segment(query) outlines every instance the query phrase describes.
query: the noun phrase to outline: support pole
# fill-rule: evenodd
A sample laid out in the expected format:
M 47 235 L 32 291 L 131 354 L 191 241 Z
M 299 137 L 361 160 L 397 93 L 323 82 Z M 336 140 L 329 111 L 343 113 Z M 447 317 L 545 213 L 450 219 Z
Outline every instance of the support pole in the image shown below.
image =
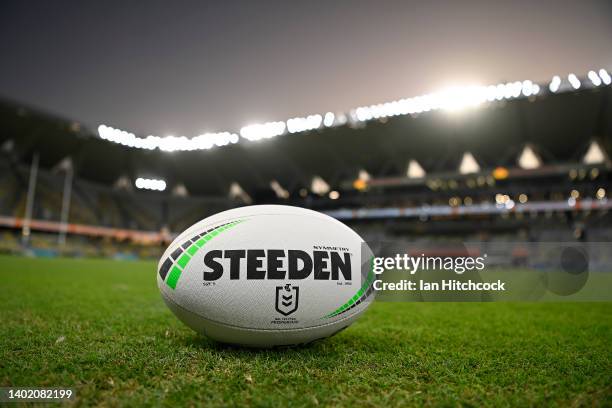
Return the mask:
M 25 214 L 22 227 L 22 243 L 24 246 L 28 244 L 30 236 L 30 226 L 31 222 L 34 203 L 37 176 L 39 160 L 39 153 L 34 153 L 31 166 L 28 185 L 28 189 L 27 193 Z
M 67 231 L 68 229 L 68 222 L 70 207 L 72 186 L 73 172 L 71 164 L 66 170 L 65 180 L 63 192 L 61 215 L 61 219 L 58 238 L 58 242 L 61 246 L 65 245 Z

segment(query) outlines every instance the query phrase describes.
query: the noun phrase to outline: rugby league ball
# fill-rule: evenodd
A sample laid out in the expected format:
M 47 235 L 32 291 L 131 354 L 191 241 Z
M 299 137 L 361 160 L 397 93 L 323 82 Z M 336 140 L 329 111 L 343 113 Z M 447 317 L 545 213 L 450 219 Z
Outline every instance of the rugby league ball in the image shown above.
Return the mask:
M 372 283 L 375 277 L 370 268 L 371 252 L 360 236 L 340 222 L 324 214 L 296 207 L 273 205 L 261 205 L 240 208 L 222 212 L 198 222 L 179 235 L 163 254 L 158 266 L 157 283 L 165 303 L 178 318 L 195 331 L 220 342 L 257 347 L 268 347 L 300 344 L 331 336 L 350 325 L 364 312 L 374 298 Z

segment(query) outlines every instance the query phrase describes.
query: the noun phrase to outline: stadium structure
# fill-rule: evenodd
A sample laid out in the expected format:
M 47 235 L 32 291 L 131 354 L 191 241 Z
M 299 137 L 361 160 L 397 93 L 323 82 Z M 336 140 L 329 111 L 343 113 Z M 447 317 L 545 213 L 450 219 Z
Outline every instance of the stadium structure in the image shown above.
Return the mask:
M 360 107 L 345 113 L 326 113 L 246 126 L 238 131 L 183 137 L 140 136 L 102 124 L 96 129 L 9 100 L 0 101 L 1 152 L 0 203 L 1 252 L 56 256 L 157 257 L 174 235 L 200 219 L 226 209 L 249 204 L 275 203 L 299 206 L 325 212 L 351 225 L 367 239 L 445 240 L 551 240 L 612 241 L 610 206 L 612 89 L 609 71 L 601 69 L 580 77 L 572 74 L 540 84 L 530 81 L 463 87 L 376 105 Z

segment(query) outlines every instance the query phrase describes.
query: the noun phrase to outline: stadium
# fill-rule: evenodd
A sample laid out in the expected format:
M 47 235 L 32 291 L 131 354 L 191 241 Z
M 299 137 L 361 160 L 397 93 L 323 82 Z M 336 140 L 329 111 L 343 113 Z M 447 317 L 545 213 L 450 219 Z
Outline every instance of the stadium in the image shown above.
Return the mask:
M 555 77 L 548 83 L 536 84 L 528 80 L 505 83 L 477 89 L 459 89 L 447 95 L 424 95 L 338 113 L 329 112 L 278 122 L 251 125 L 259 134 L 249 137 L 249 130 L 205 136 L 219 145 L 198 145 L 198 139 L 141 137 L 102 124 L 94 133 L 76 123 L 5 101 L 2 106 L 3 202 L 4 252 L 30 251 L 55 255 L 156 258 L 176 234 L 202 218 L 227 209 L 250 204 L 283 204 L 309 208 L 333 215 L 373 240 L 397 235 L 412 241 L 440 236 L 463 240 L 488 238 L 494 240 L 573 240 L 608 241 L 612 238 L 609 211 L 610 157 L 610 74 L 602 68 L 581 76 Z
M 612 270 L 612 200 L 612 67 L 594 66 L 584 72 L 560 72 L 548 78 L 515 78 L 497 83 L 453 86 L 434 92 L 339 109 L 305 113 L 300 116 L 229 126 L 227 130 L 188 136 L 141 133 L 115 124 L 111 116 L 94 124 L 20 100 L 17 94 L 0 98 L 0 261 L 1 287 L 0 386 L 8 388 L 68 388 L 75 391 L 70 404 L 112 406 L 608 406 L 612 400 L 610 342 L 612 335 L 609 274 Z M 562 245 L 591 253 L 587 262 L 591 281 L 547 301 L 529 297 L 510 302 L 481 298 L 378 298 L 355 324 L 333 337 L 304 346 L 262 350 L 223 345 L 190 330 L 167 310 L 154 283 L 156 268 L 169 245 L 194 223 L 223 211 L 267 204 L 301 207 L 325 214 L 347 225 L 374 249 L 424 254 L 452 252 L 466 243 L 476 243 L 498 270 L 508 274 L 548 270 L 567 258 L 547 255 Z M 567 297 L 588 288 L 583 302 Z

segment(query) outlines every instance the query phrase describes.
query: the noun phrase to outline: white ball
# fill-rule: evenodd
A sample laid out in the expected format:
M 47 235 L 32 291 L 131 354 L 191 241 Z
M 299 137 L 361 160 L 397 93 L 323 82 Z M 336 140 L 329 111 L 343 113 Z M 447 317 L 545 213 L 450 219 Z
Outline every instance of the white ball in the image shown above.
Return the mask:
M 264 347 L 300 344 L 331 336 L 350 325 L 365 311 L 374 298 L 372 283 L 374 275 L 370 267 L 372 253 L 361 237 L 342 223 L 324 214 L 296 207 L 273 205 L 260 205 L 240 208 L 222 212 L 198 222 L 177 237 L 160 259 L 157 276 L 158 286 L 164 300 L 172 312 L 183 322 L 197 332 L 221 342 L 247 346 Z

